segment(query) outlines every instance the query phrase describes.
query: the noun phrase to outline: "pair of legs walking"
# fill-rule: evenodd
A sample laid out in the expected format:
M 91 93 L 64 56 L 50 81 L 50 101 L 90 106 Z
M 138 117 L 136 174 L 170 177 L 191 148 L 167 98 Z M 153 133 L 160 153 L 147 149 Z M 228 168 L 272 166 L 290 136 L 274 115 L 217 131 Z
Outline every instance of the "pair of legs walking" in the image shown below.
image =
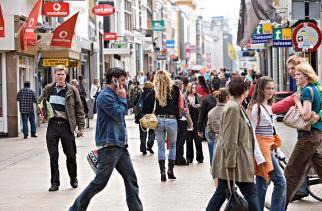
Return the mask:
M 71 184 L 75 188 L 79 184 L 76 184 L 77 180 L 77 175 L 76 152 L 77 154 L 75 139 L 74 135 L 72 134 L 67 120 L 57 121 L 52 118 L 49 122 L 46 135 L 47 147 L 49 154 L 50 158 L 51 178 L 51 186 L 50 191 L 57 191 L 59 186 L 60 186 L 58 158 L 59 158 L 59 152 L 58 148 L 59 140 L 61 140 L 63 151 L 66 156 L 66 163 Z
M 142 130 L 141 126 L 139 124 L 140 138 L 141 143 L 140 146 L 140 152 L 144 153 L 143 154 L 143 155 L 147 154 L 147 150 L 151 153 L 153 154 L 154 153 L 152 149 L 152 148 L 154 144 L 155 135 L 155 131 L 152 129 L 148 129 L 148 131 L 146 131 Z M 145 140 L 148 138 L 148 141 Z
M 31 113 L 21 113 L 22 120 L 23 124 L 23 131 L 22 129 L 24 136 L 25 140 L 28 136 L 29 131 L 28 126 L 28 119 L 29 119 L 31 130 L 31 137 L 36 137 L 36 131 L 35 116 L 34 112 L 29 112 Z
M 229 191 L 228 192 L 228 187 L 227 180 L 219 179 L 218 182 L 218 186 L 214 194 L 210 200 L 206 209 L 206 211 L 219 211 L 222 205 L 228 196 L 227 194 Z M 247 201 L 248 203 L 248 210 L 253 211 L 260 211 L 256 189 L 255 184 L 253 183 L 240 182 L 236 182 L 236 184 Z
M 126 190 L 126 199 L 128 207 L 130 211 L 142 211 L 143 207 L 141 201 L 139 197 L 139 188 L 136 176 L 129 153 L 128 152 L 127 148 L 115 146 L 111 147 L 106 147 L 99 150 L 98 155 L 98 168 L 94 179 L 77 198 L 72 206 L 68 211 L 85 211 L 89 204 L 91 199 L 98 193 L 105 188 L 111 176 L 114 169 L 118 171 L 123 178 Z
M 322 135 L 321 131 L 318 131 L 313 129 L 310 131 L 298 131 L 298 141 L 296 144 L 285 169 L 285 175 L 287 184 L 287 188 L 286 207 L 296 193 L 296 192 L 303 182 L 306 176 L 307 170 L 307 166 L 311 164 L 314 169 L 322 182 L 322 162 L 321 143 Z
M 186 149 L 187 154 L 186 158 L 189 163 L 193 163 L 192 162 L 194 158 L 194 154 L 193 143 L 194 143 L 196 150 L 196 158 L 199 163 L 203 163 L 203 159 L 204 159 L 203 155 L 202 146 L 202 141 L 198 134 L 196 127 L 193 131 L 188 131 L 186 137 L 186 145 L 187 151 Z
M 274 187 L 271 200 L 271 205 L 270 210 L 273 211 L 280 211 L 284 210 L 285 206 L 286 194 L 286 182 L 283 171 L 279 165 L 277 158 L 275 157 L 275 153 L 271 152 L 271 156 L 274 170 L 273 171 L 270 175 L 270 180 L 272 180 L 274 184 Z M 264 210 L 265 200 L 268 184 L 262 177 L 258 176 L 256 176 L 256 186 L 258 197 L 259 202 L 260 210 Z
M 189 165 L 184 157 L 184 145 L 186 141 L 186 136 L 188 124 L 186 120 L 184 121 L 179 120 L 178 123 L 178 129 L 176 147 L 176 165 Z
M 175 163 L 176 157 L 176 144 L 177 136 L 178 124 L 176 119 L 168 118 L 158 118 L 158 125 L 156 129 L 155 130 L 156 139 L 158 144 L 158 158 L 161 176 L 161 181 L 166 181 L 165 166 L 165 158 L 166 160 L 165 151 L 165 144 L 166 136 L 168 137 L 169 147 L 169 153 L 168 170 L 167 174 L 169 179 L 176 179 L 176 178 L 173 171 Z

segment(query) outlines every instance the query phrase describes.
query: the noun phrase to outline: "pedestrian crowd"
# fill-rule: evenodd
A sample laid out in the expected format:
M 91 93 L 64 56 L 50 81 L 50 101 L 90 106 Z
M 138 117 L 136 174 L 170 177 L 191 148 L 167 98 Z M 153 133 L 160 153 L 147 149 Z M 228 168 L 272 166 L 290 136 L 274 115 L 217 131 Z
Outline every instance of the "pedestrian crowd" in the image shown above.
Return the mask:
M 160 182 L 179 179 L 175 175 L 175 165 L 186 166 L 194 162 L 202 165 L 204 158 L 202 142 L 207 141 L 210 161 L 211 173 L 213 178 L 215 191 L 207 206 L 206 211 L 219 210 L 225 201 L 233 192 L 236 184 L 239 188 L 250 211 L 264 211 L 267 188 L 271 181 L 274 186 L 269 210 L 277 211 L 286 210 L 289 203 L 307 196 L 304 178 L 312 166 L 322 181 L 322 164 L 320 147 L 322 138 L 321 88 L 316 74 L 309 63 L 295 55 L 291 55 L 287 62 L 290 77 L 295 79 L 298 89 L 294 94 L 274 104 L 274 92 L 275 84 L 272 78 L 264 76 L 250 68 L 244 73 L 235 72 L 224 69 L 214 70 L 203 75 L 196 71 L 180 71 L 176 74 L 161 69 L 146 76 L 143 71 L 133 78 L 122 68 L 112 68 L 106 73 L 104 83 L 100 84 L 95 79 L 90 92 L 90 98 L 95 101 L 94 111 L 97 115 L 96 135 L 95 139 L 98 150 L 98 165 L 95 177 L 77 198 L 69 211 L 86 210 L 92 197 L 103 190 L 115 168 L 123 178 L 126 189 L 126 199 L 129 210 L 134 211 L 143 210 L 135 171 L 127 148 L 128 144 L 125 116 L 134 113 L 140 136 L 140 151 L 144 156 L 148 153 L 154 154 L 154 143 L 156 139 L 158 163 L 160 170 Z M 77 153 L 74 134 L 76 127 L 78 127 L 78 136 L 83 136 L 86 115 L 88 111 L 84 86 L 84 79 L 80 77 L 80 83 L 73 79 L 71 86 L 66 81 L 66 68 L 58 65 L 55 69 L 55 82 L 46 86 L 37 101 L 27 82 L 16 98 L 20 103 L 20 109 L 24 125 L 24 137 L 28 136 L 27 117 L 31 123 L 31 136 L 36 136 L 33 111 L 23 107 L 30 107 L 35 103 L 48 105 L 38 111 L 42 120 L 47 118 L 48 124 L 46 138 L 50 158 L 51 184 L 49 191 L 58 191 L 60 186 L 58 164 L 58 142 L 61 141 L 67 160 L 67 167 L 70 178 L 70 183 L 73 188 L 78 187 L 76 157 Z M 292 106 L 296 107 L 303 121 L 310 121 L 309 130 L 298 129 L 298 139 L 284 172 L 279 164 L 277 152 L 283 142 L 275 128 L 275 114 L 287 112 Z M 54 115 L 49 117 L 50 109 Z M 226 205 L 230 205 L 231 199 Z

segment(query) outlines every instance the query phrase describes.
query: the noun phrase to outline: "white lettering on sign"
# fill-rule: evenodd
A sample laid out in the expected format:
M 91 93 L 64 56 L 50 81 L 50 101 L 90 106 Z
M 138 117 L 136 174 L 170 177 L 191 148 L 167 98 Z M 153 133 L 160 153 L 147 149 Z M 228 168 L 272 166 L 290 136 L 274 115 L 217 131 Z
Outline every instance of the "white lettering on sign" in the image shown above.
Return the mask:
M 281 33 L 280 29 L 279 31 L 278 29 L 276 32 L 276 39 L 282 39 L 280 37 Z
M 94 8 L 95 13 L 113 13 L 114 12 L 114 8 Z
M 259 25 L 256 27 L 257 31 L 257 32 L 255 33 L 260 34 L 261 26 Z

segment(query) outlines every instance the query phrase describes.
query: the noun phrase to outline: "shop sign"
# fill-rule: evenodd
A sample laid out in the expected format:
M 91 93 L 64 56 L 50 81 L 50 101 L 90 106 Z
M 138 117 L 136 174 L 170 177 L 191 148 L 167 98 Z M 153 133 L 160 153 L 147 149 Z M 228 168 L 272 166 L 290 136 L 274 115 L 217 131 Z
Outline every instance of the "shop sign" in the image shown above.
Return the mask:
M 76 60 L 69 60 L 69 64 L 68 67 L 80 67 L 80 61 Z
M 5 37 L 5 26 L 4 19 L 1 6 L 0 4 L 0 37 Z
M 50 67 L 55 66 L 62 65 L 66 67 L 69 66 L 69 60 L 67 59 L 43 59 L 42 66 L 45 67 Z
M 167 54 L 167 50 L 166 49 L 162 49 L 160 53 L 162 54 L 160 55 L 166 55 Z
M 314 24 L 310 22 L 306 22 L 300 24 L 294 29 L 292 39 L 294 45 L 297 51 L 304 52 L 314 52 L 320 46 L 322 37 L 320 29 Z
M 164 31 L 165 25 L 164 20 L 153 20 L 152 23 L 152 30 L 155 31 Z
M 157 55 L 157 60 L 166 60 L 167 56 L 165 55 L 159 55 L 158 57 Z
M 166 48 L 169 48 L 167 49 L 171 48 L 175 48 L 175 40 L 166 40 Z
M 272 40 L 273 36 L 272 35 L 272 27 L 271 23 L 263 23 L 265 24 L 260 24 L 257 26 L 255 31 L 251 39 L 251 42 L 252 44 L 265 43 Z
M 95 15 L 102 16 L 109 16 L 115 13 L 115 8 L 113 6 L 106 4 L 102 4 L 95 6 L 92 10 L 92 11 Z
M 69 15 L 69 3 L 67 2 L 47 2 L 43 4 L 42 10 L 42 14 L 49 17 L 65 17 Z
M 117 40 L 117 33 L 113 32 L 107 32 L 105 33 L 104 34 L 104 40 L 106 41 Z
M 291 28 L 274 28 L 273 31 L 273 47 L 292 47 L 292 35 Z

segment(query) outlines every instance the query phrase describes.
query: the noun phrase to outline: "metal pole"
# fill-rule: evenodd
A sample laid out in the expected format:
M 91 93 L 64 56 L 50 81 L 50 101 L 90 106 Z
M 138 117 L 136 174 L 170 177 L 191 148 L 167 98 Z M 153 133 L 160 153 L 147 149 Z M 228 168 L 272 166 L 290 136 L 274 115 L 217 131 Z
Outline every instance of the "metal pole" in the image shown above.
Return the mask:
M 304 0 L 305 8 L 305 19 L 306 21 L 309 20 L 309 0 Z

